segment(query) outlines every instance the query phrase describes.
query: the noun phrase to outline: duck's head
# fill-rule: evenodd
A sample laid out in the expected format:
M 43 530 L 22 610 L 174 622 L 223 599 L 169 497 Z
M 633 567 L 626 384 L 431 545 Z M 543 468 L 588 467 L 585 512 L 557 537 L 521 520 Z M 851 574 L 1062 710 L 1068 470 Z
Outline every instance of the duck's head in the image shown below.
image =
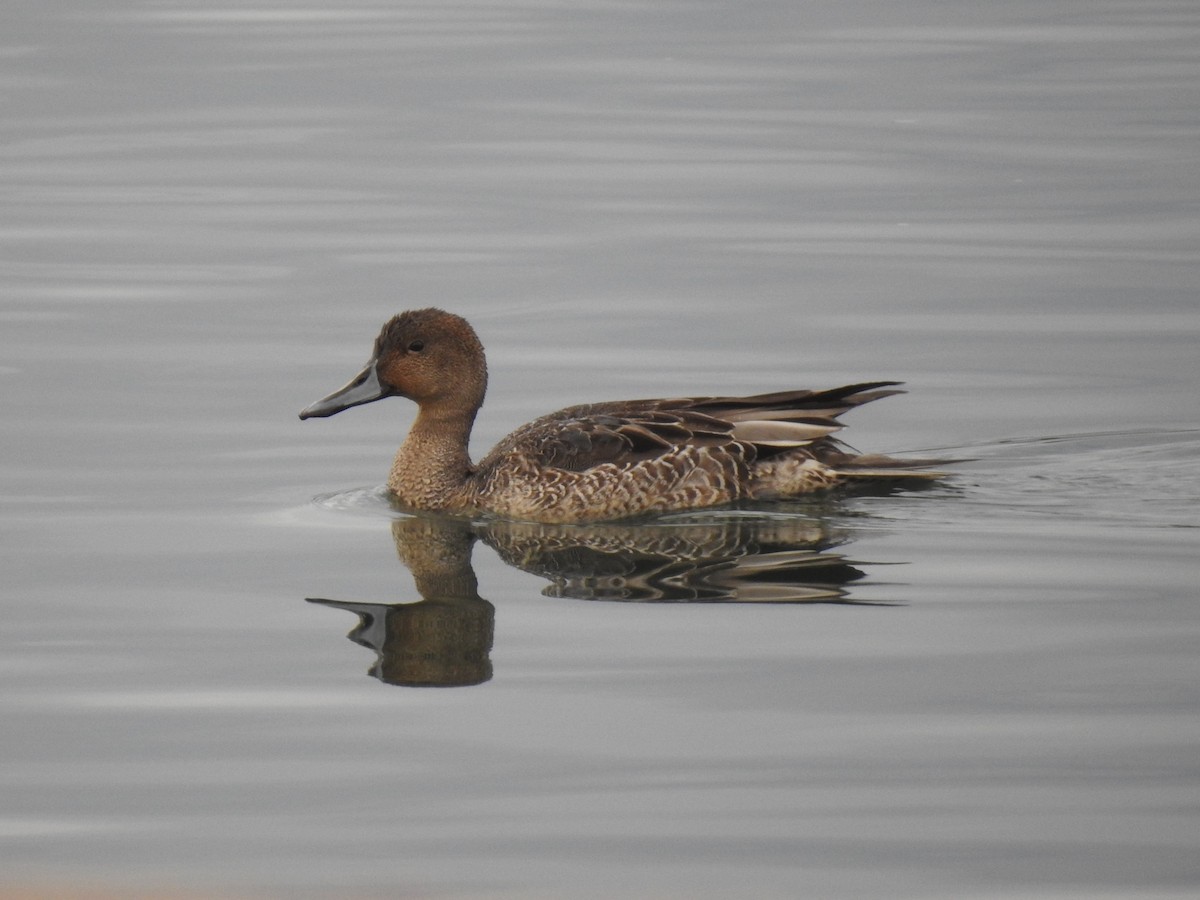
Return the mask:
M 376 341 L 372 357 L 360 373 L 345 386 L 301 411 L 300 418 L 327 417 L 346 409 L 394 395 L 406 397 L 418 403 L 424 411 L 450 415 L 473 414 L 483 402 L 487 376 L 483 347 L 471 326 L 462 318 L 438 309 L 430 308 L 401 313 L 385 323 Z

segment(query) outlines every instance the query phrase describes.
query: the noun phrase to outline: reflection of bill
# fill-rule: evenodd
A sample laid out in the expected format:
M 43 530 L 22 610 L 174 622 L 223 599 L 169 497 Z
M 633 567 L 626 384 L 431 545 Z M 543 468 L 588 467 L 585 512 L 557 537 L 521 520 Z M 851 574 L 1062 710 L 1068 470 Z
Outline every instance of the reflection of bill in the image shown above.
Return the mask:
M 347 635 L 354 641 L 375 651 L 378 659 L 369 673 L 387 684 L 407 686 L 467 686 L 486 682 L 493 675 L 490 657 L 494 627 L 494 607 L 484 599 L 476 598 L 472 601 L 445 601 L 433 599 L 409 604 L 373 604 L 314 599 L 309 601 L 352 611 L 360 616 L 360 624 Z
M 657 602 L 854 603 L 847 586 L 865 576 L 863 571 L 831 548 L 846 544 L 848 536 L 836 533 L 822 520 L 798 516 L 766 517 L 731 513 L 659 520 L 645 524 L 549 525 L 496 521 L 479 523 L 429 516 L 396 519 L 391 526 L 398 555 L 412 574 L 420 602 L 389 604 L 310 600 L 356 613 L 361 620 L 348 637 L 374 650 L 379 658 L 370 673 L 386 683 L 409 686 L 463 686 L 486 682 L 490 676 L 495 607 L 480 597 L 470 555 L 477 538 L 491 546 L 505 563 L 549 580 L 545 595 L 581 599 Z
M 471 547 L 476 539 L 468 524 L 430 518 L 404 518 L 393 522 L 392 530 L 398 555 L 412 574 L 421 602 L 402 604 L 353 603 L 309 598 L 311 602 L 347 609 L 361 616 L 359 625 L 348 634 L 351 639 L 376 651 L 378 659 L 370 674 L 389 684 L 412 686 L 464 686 L 487 682 L 493 673 L 490 655 L 494 631 L 494 606 L 477 595 L 477 580 L 471 564 Z

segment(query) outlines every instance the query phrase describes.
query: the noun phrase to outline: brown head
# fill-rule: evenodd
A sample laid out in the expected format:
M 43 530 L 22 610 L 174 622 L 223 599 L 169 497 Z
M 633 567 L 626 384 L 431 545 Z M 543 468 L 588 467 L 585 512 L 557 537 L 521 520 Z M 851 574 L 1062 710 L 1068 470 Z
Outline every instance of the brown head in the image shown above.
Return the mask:
M 373 356 L 362 371 L 344 387 L 304 409 L 300 414 L 301 419 L 330 416 L 345 409 L 395 395 L 415 400 L 426 414 L 473 417 L 483 401 L 487 380 L 484 350 L 473 329 L 463 318 L 434 308 L 403 312 L 386 322 L 376 340 Z

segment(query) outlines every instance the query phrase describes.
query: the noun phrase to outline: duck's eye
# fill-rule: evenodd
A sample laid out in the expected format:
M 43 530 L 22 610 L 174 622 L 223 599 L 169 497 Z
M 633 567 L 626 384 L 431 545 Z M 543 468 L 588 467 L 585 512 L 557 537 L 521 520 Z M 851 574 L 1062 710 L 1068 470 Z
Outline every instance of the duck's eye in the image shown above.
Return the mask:
M 407 348 L 409 352 L 418 353 L 424 349 L 425 343 L 421 340 L 414 340 L 409 343 Z

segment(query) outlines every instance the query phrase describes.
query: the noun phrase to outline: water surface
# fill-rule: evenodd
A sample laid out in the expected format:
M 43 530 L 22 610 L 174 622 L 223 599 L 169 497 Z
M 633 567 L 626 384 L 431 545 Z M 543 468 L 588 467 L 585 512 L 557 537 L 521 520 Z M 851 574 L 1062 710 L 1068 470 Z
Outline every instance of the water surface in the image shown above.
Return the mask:
M 1196 558 L 1200 502 L 1200 331 L 1195 100 L 1200 78 L 1200 11 L 1179 3 L 692 3 L 255 5 L 47 2 L 8 10 L 0 48 L 0 384 L 4 389 L 0 526 L 7 618 L 0 671 L 0 887 L 83 895 L 267 897 L 1187 897 L 1200 890 Z M 521 421 L 574 402 L 672 394 L 751 392 L 892 378 L 912 391 L 853 412 L 846 437 L 861 450 L 969 456 L 952 480 L 928 490 L 799 503 L 635 529 L 544 534 L 403 520 L 378 491 L 411 411 L 398 399 L 301 425 L 295 412 L 357 372 L 386 316 L 433 303 L 467 315 L 488 347 L 492 387 L 473 442 L 478 454 Z

